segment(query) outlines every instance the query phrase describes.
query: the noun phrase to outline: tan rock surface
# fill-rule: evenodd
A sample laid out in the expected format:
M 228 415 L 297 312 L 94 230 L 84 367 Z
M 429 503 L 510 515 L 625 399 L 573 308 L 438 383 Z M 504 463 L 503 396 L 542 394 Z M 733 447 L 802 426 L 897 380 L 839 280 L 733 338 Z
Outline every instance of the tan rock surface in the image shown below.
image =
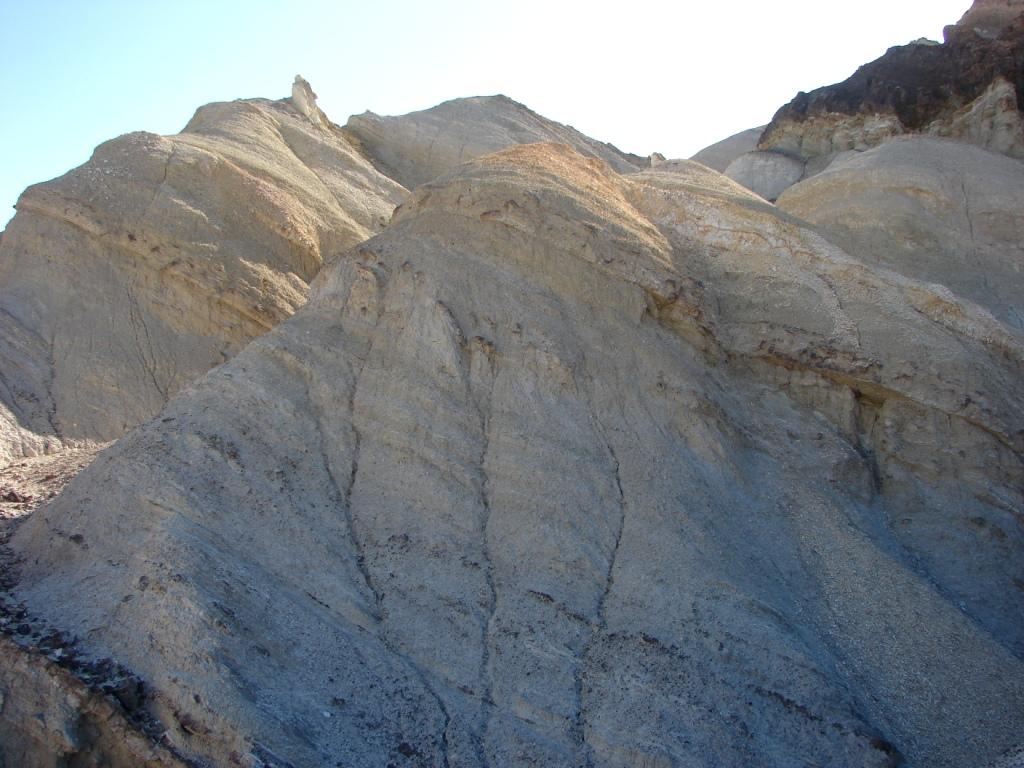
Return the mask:
M 41 504 L 57 496 L 72 478 L 92 462 L 102 446 L 86 448 L 56 450 L 49 453 L 15 461 L 0 470 L 0 521 L 11 520 L 15 521 L 29 513 Z
M 91 690 L 73 675 L 38 651 L 26 652 L 8 638 L 0 637 L 0 748 L 6 765 L 22 768 L 61 768 L 68 765 L 93 765 L 108 768 L 189 768 L 189 764 L 139 731 L 126 717 L 121 706 L 101 691 Z
M 60 178 L 26 189 L 0 246 L 0 460 L 52 450 L 54 442 L 108 441 L 155 414 L 181 387 L 287 317 L 305 302 L 309 284 L 326 258 L 380 231 L 405 190 L 375 170 L 334 125 L 313 122 L 285 101 L 248 100 L 202 107 L 179 135 L 168 137 L 136 132 L 99 146 L 89 162 Z
M 858 258 L 922 281 L 940 284 L 988 309 L 993 315 L 1019 331 L 1024 331 L 1024 222 L 1024 164 L 963 143 L 922 137 L 905 137 L 834 163 L 824 172 L 789 189 L 778 201 L 779 208 L 814 225 L 822 234 Z
M 968 30 L 985 39 L 994 40 L 1024 12 L 1024 0 L 975 0 L 971 7 L 958 22 L 956 26 L 962 29 Z
M 623 153 L 612 145 L 595 141 L 571 127 L 549 120 L 504 95 L 455 99 L 426 110 L 399 116 L 382 116 L 369 112 L 351 117 L 345 128 L 384 172 L 410 189 L 433 179 L 467 160 L 516 145 L 544 141 L 554 141 L 567 144 L 586 156 L 601 158 L 618 172 L 630 172 L 648 165 L 649 159 Z
M 59 498 L 26 521 L 12 542 L 23 563 L 17 594 L 40 619 L 81 638 L 83 652 L 115 656 L 158 690 L 155 711 L 177 749 L 227 765 L 231 755 L 304 765 L 826 765 L 951 767 L 991 762 L 1019 743 L 1024 717 L 1021 564 L 1022 347 L 1019 338 L 976 306 L 940 288 L 858 262 L 736 184 L 696 163 L 675 161 L 625 178 L 563 146 L 541 143 L 482 157 L 415 191 L 387 230 L 319 274 L 308 306 L 175 397 L 160 416 L 106 450 Z
M 928 127 L 927 134 L 953 138 L 1017 159 L 1024 159 L 1024 122 L 1014 85 L 1005 78 L 999 77 L 979 97 L 944 119 L 936 121 Z

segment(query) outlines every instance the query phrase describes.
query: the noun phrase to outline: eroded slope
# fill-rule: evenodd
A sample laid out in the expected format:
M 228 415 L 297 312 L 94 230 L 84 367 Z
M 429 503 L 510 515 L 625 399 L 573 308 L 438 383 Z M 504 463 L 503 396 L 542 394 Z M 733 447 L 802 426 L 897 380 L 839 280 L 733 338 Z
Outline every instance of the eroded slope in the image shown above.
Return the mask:
M 1024 711 L 1020 571 L 1021 346 L 985 312 L 934 287 L 859 263 L 739 187 L 695 163 L 669 163 L 625 179 L 563 146 L 542 143 L 483 157 L 416 191 L 384 232 L 322 272 L 308 306 L 179 395 L 157 419 L 121 440 L 22 527 L 12 543 L 23 563 L 18 594 L 39 617 L 136 670 L 160 692 L 153 706 L 177 749 L 222 763 L 271 754 L 298 765 L 729 765 L 817 763 L 844 766 L 985 764 L 1018 741 Z

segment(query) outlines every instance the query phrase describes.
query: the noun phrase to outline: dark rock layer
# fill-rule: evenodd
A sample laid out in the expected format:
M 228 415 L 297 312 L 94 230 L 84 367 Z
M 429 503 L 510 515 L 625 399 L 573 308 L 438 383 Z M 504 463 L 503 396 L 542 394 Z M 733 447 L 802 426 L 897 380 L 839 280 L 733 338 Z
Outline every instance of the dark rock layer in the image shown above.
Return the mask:
M 915 43 L 891 48 L 880 58 L 861 67 L 847 80 L 806 93 L 802 92 L 778 111 L 762 136 L 761 146 L 770 145 L 773 134 L 784 122 L 798 122 L 831 113 L 850 115 L 867 114 L 895 114 L 907 131 L 923 131 L 932 122 L 949 115 L 977 98 L 1000 76 L 1015 84 L 1018 104 L 1024 103 L 1024 5 L 1016 0 L 1002 2 L 977 2 L 958 24 L 947 27 L 944 32 L 945 43 L 934 45 Z

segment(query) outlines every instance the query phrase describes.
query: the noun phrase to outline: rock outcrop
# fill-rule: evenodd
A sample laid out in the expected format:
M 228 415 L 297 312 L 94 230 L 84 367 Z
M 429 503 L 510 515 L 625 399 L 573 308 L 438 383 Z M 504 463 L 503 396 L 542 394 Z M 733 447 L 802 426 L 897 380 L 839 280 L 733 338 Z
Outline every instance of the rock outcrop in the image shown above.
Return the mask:
M 881 58 L 860 68 L 846 81 L 799 95 L 780 110 L 756 138 L 749 130 L 704 149 L 692 158 L 720 171 L 772 202 L 789 186 L 822 172 L 836 159 L 850 152 L 863 152 L 895 137 L 918 134 L 956 139 L 1015 159 L 1024 159 L 1024 0 L 977 0 L 957 25 L 946 27 L 944 44 L 924 39 L 890 49 Z
M 912 44 L 892 48 L 879 59 L 863 66 L 845 82 L 801 94 L 778 111 L 760 139 L 759 148 L 786 152 L 805 159 L 851 150 L 864 150 L 898 134 L 921 133 L 955 137 L 1013 157 L 1024 158 L 1024 124 L 1020 112 L 1024 97 L 1024 2 L 1020 0 L 977 0 L 961 21 L 945 29 L 945 42 L 939 45 Z
M 133 723 L 121 704 L 100 687 L 90 688 L 77 676 L 54 661 L 49 656 L 59 657 L 61 648 L 51 649 L 49 655 L 36 649 L 27 651 L 6 637 L 0 636 L 0 758 L 5 766 L 21 768 L 61 768 L 68 765 L 99 766 L 106 768 L 195 768 L 192 764 L 157 743 L 137 723 Z M 117 692 L 124 698 L 129 691 L 122 689 Z
M 741 155 L 731 162 L 724 171 L 725 175 L 767 200 L 773 202 L 787 189 L 804 177 L 806 163 L 802 160 L 780 152 L 770 151 L 751 151 Z
M 309 83 L 301 75 L 297 75 L 292 86 L 291 104 L 311 122 L 315 125 L 322 127 L 329 124 L 329 120 L 323 112 L 317 105 L 317 96 Z
M 975 0 L 971 7 L 956 25 L 946 28 L 945 33 L 946 37 L 972 34 L 987 40 L 997 40 L 1005 31 L 1016 23 L 1024 8 L 1024 3 L 1020 0 Z
M 351 117 L 345 127 L 346 131 L 356 138 L 361 148 L 384 172 L 410 189 L 431 180 L 470 159 L 516 145 L 544 141 L 556 141 L 572 146 L 583 155 L 602 159 L 618 172 L 630 172 L 650 165 L 647 158 L 626 154 L 611 145 L 595 141 L 572 128 L 547 119 L 506 96 L 493 96 L 455 99 L 426 110 L 399 116 L 381 116 L 368 112 Z
M 816 229 L 845 250 L 868 263 L 891 269 L 913 278 L 945 286 L 960 296 L 980 304 L 1006 324 L 1024 333 L 1024 217 L 1024 165 L 965 143 L 908 135 L 862 153 L 853 153 L 833 163 L 826 171 L 789 189 L 777 202 L 780 208 L 814 225 Z
M 731 181 L 697 163 L 675 161 L 625 177 L 561 144 L 536 144 L 481 157 L 414 191 L 386 230 L 320 272 L 306 307 L 177 395 L 158 418 L 119 440 L 57 498 L 24 522 L 11 543 L 21 562 L 17 596 L 37 620 L 80 638 L 81 654 L 114 658 L 147 680 L 166 743 L 181 754 L 220 765 L 625 766 L 716 765 L 983 766 L 1019 743 L 1024 721 L 1021 462 L 1024 445 L 1021 340 L 985 311 L 943 289 L 856 260 Z
M 689 159 L 699 162 L 708 167 L 724 173 L 731 163 L 742 155 L 756 150 L 758 142 L 766 126 L 761 126 L 743 131 L 704 148 Z
M 179 135 L 129 134 L 98 147 L 89 162 L 58 179 L 31 187 L 22 195 L 0 246 L 0 463 L 67 445 L 109 440 L 156 414 L 181 387 L 284 319 L 305 302 L 309 283 L 326 259 L 380 231 L 406 190 L 377 171 L 318 109 L 307 82 L 297 82 L 293 101 L 245 100 L 202 107 Z

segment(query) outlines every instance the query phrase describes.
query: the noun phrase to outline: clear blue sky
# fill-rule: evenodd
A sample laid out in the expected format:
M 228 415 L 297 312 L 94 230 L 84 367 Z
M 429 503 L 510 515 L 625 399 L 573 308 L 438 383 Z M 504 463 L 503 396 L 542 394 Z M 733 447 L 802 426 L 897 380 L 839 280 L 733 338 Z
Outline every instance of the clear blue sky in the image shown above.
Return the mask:
M 135 0 L 0 0 L 0 227 L 14 211 L 10 207 L 26 185 L 54 177 L 85 161 L 98 143 L 131 130 L 177 133 L 200 104 L 254 96 L 277 98 L 288 96 L 293 75 L 302 73 L 320 95 L 320 105 L 336 123 L 367 109 L 384 114 L 404 113 L 459 96 L 504 93 L 543 114 L 636 153 L 684 157 L 720 138 L 764 122 L 797 92 L 840 80 L 890 46 L 923 36 L 940 38 L 942 25 L 955 22 L 970 4 L 969 0 L 861 0 L 853 5 L 825 0 L 776 0 L 772 2 L 671 2 L 644 0 L 616 3 L 519 0 L 512 2 L 437 0 L 375 2 Z

